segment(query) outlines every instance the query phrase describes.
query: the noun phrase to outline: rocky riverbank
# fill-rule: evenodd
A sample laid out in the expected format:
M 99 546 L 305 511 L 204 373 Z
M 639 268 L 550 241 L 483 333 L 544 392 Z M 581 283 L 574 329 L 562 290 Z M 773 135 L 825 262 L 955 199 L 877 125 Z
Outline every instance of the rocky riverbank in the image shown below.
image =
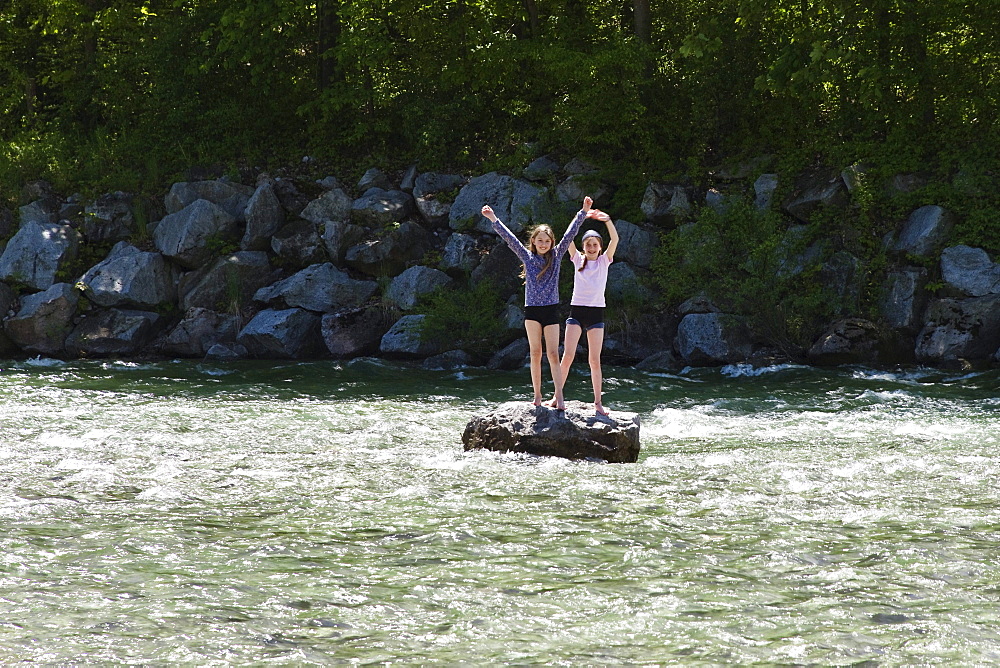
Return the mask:
M 43 182 L 26 184 L 18 211 L 0 211 L 0 355 L 74 357 L 345 358 L 371 355 L 420 359 L 428 366 L 479 364 L 508 369 L 523 365 L 525 357 L 518 262 L 478 213 L 485 202 L 516 232 L 538 222 L 555 222 L 559 230 L 587 193 L 601 206 L 605 189 L 591 167 L 577 160 L 564 165 L 540 157 L 516 177 L 496 173 L 474 176 L 408 170 L 392 176 L 372 168 L 352 187 L 331 176 L 316 181 L 258 175 L 252 184 L 217 178 L 174 183 L 156 206 L 139 206 L 138 197 L 118 191 L 89 200 L 78 195 L 62 195 Z M 622 239 L 608 284 L 609 305 L 628 300 L 640 312 L 627 327 L 608 328 L 607 359 L 652 369 L 774 360 L 774 348 L 743 319 L 695 293 L 681 304 L 664 304 L 652 278 L 652 266 L 661 232 L 687 224 L 700 207 L 724 208 L 736 197 L 749 197 L 758 210 L 778 210 L 786 222 L 789 241 L 801 236 L 814 211 L 835 212 L 853 207 L 858 168 L 801 176 L 778 202 L 778 175 L 745 168 L 717 176 L 718 187 L 703 190 L 681 183 L 648 183 L 641 203 L 642 221 L 615 220 Z M 843 312 L 801 357 L 817 364 L 861 363 L 988 364 L 1000 361 L 1000 268 L 983 249 L 950 243 L 957 217 L 942 206 L 927 205 L 912 209 L 882 241 L 890 266 L 880 274 L 877 313 Z M 503 325 L 491 355 L 465 350 L 446 336 L 426 334 L 420 301 L 434 290 L 469 289 L 487 280 L 508 304 L 496 317 Z M 856 255 L 815 243 L 784 263 L 782 272 L 820 271 L 837 295 L 856 295 L 871 274 Z M 903 175 L 885 187 L 906 189 L 914 177 Z

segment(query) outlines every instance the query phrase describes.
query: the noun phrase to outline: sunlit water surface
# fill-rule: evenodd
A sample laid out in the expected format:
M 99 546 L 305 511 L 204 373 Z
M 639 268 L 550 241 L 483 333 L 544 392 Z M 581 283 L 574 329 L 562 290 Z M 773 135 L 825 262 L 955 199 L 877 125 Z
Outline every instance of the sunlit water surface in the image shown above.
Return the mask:
M 527 398 L 528 372 L 431 371 L 375 361 L 263 364 L 63 362 L 40 359 L 0 365 L 0 662 L 200 664 L 278 663 L 541 664 L 986 664 L 1000 661 L 1000 465 L 1000 374 L 787 367 L 688 370 L 674 376 L 608 367 L 607 405 L 640 413 L 642 450 L 638 464 L 610 465 L 461 450 L 461 432 L 470 418 L 509 398 Z M 568 396 L 586 400 L 590 382 L 582 372 L 572 375 Z

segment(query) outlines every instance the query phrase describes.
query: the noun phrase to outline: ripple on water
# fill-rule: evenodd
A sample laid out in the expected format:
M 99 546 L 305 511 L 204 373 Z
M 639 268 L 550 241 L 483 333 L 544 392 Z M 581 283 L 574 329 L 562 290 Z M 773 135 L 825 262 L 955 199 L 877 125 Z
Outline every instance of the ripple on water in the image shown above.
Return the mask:
M 996 375 L 957 376 L 930 371 L 815 370 L 782 366 L 761 372 L 692 370 L 674 376 L 608 368 L 609 402 L 642 415 L 643 453 L 636 465 L 609 465 L 462 449 L 460 435 L 470 416 L 500 399 L 524 395 L 527 373 L 454 372 L 428 372 L 384 361 L 210 365 L 175 361 L 135 365 L 81 362 L 14 366 L 0 378 L 0 513 L 6 530 L 0 538 L 1 660 L 71 663 L 84 656 L 98 662 L 264 663 L 398 662 L 467 664 L 794 663 L 984 664 L 998 659 L 995 541 L 999 526 Z

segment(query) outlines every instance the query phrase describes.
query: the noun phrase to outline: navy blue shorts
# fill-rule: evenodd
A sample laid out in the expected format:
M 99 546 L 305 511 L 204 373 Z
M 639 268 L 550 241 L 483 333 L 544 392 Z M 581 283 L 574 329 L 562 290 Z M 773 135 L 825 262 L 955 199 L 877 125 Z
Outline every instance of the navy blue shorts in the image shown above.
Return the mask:
M 559 312 L 559 304 L 541 306 L 525 306 L 525 320 L 531 320 L 539 322 L 543 328 L 550 325 L 558 325 L 561 319 Z
M 572 305 L 570 316 L 566 321 L 566 325 L 577 325 L 586 331 L 597 328 L 604 328 L 604 307 L 596 307 L 580 306 Z

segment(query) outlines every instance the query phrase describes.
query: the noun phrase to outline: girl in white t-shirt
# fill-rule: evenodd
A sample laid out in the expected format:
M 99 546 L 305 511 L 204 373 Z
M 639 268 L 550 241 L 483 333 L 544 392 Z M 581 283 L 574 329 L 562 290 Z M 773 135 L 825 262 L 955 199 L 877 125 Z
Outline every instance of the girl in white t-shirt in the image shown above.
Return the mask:
M 606 251 L 602 253 L 602 236 L 595 230 L 588 230 L 582 237 L 582 253 L 571 243 L 569 247 L 570 258 L 575 266 L 573 295 L 571 301 L 571 312 L 566 324 L 563 356 L 561 360 L 561 374 L 565 382 L 574 359 L 577 345 L 584 330 L 587 334 L 588 350 L 596 414 L 604 416 L 609 415 L 602 405 L 602 381 L 601 358 L 604 336 L 604 321 L 605 291 L 609 268 L 618 244 L 619 236 L 609 215 L 596 209 L 592 217 L 602 221 L 606 224 L 610 240 Z

